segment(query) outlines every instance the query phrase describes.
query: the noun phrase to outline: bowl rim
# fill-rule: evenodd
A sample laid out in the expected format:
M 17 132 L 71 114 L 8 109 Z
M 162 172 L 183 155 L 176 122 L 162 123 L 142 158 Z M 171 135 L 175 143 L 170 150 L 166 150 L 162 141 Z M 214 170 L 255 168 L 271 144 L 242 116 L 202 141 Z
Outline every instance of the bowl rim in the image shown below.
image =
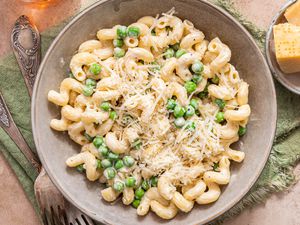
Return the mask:
M 234 198 L 227 204 L 223 206 L 216 212 L 206 219 L 199 220 L 193 222 L 193 224 L 205 224 L 212 221 L 226 212 L 243 199 L 257 180 L 265 166 L 270 154 L 275 136 L 277 120 L 277 102 L 274 82 L 266 60 L 261 51 L 255 42 L 251 34 L 230 14 L 219 6 L 205 0 L 195 0 L 193 1 L 201 2 L 219 12 L 229 19 L 243 31 L 258 53 L 259 56 L 268 72 L 264 74 L 270 82 L 272 95 L 274 98 L 274 102 L 273 109 L 274 113 L 270 124 L 272 131 L 269 142 L 263 156 L 263 159 L 258 166 L 256 175 L 251 178 L 251 182 L 241 190 L 240 194 Z M 51 180 L 67 200 L 84 213 L 96 221 L 106 224 L 111 224 L 99 215 L 91 212 L 87 209 L 82 207 L 75 199 L 71 198 L 68 192 L 61 186 L 59 181 L 55 179 L 47 165 L 41 150 L 43 148 L 39 144 L 36 131 L 36 114 L 35 110 L 36 106 L 37 91 L 46 62 L 52 52 L 52 51 L 66 31 L 83 16 L 87 12 L 102 4 L 112 0 L 101 0 L 94 3 L 79 13 L 63 28 L 50 45 L 40 65 L 37 75 L 33 91 L 31 109 L 31 118 L 32 130 L 37 152 L 42 164 Z
M 273 27 L 278 23 L 278 19 L 281 17 L 288 7 L 289 7 L 297 1 L 298 0 L 290 0 L 284 4 L 276 14 L 273 18 L 271 24 L 270 24 L 266 35 L 265 42 L 265 53 L 267 62 L 271 71 L 271 73 L 276 80 L 280 82 L 283 86 L 292 92 L 296 94 L 300 95 L 300 89 L 298 88 L 296 88 L 290 85 L 282 78 L 282 74 L 286 74 L 279 69 L 281 68 L 278 68 L 280 72 L 281 73 L 277 73 L 276 70 L 273 65 L 270 52 L 271 51 L 270 40 L 273 34 Z

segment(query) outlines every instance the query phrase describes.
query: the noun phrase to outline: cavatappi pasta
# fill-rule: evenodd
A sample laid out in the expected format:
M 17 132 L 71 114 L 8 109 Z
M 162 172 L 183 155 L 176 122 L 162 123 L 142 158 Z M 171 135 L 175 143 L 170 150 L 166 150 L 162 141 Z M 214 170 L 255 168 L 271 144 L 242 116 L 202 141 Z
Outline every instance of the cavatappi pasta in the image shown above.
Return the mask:
M 76 167 L 79 171 L 84 172 L 89 180 L 106 184 L 106 188 L 101 191 L 102 198 L 111 203 L 120 197 L 123 203 L 137 208 L 137 214 L 144 217 L 150 209 L 163 219 L 172 219 L 179 211 L 190 212 L 195 204 L 208 204 L 217 200 L 221 193 L 220 186 L 230 183 L 230 160 L 240 162 L 245 158 L 244 152 L 232 149 L 231 144 L 238 141 L 240 136 L 244 135 L 251 110 L 248 104 L 248 84 L 240 78 L 239 73 L 230 62 L 232 50 L 217 37 L 207 41 L 203 32 L 199 30 L 188 20 L 182 20 L 174 15 L 174 8 L 160 17 L 145 16 L 127 27 L 118 25 L 108 29 L 102 29 L 97 32 L 97 39 L 83 42 L 70 62 L 71 76 L 62 80 L 59 91 L 50 90 L 48 94 L 48 100 L 61 107 L 61 118 L 51 120 L 50 127 L 58 131 L 67 131 L 71 139 L 82 146 L 81 152 L 69 158 L 65 163 L 70 167 Z

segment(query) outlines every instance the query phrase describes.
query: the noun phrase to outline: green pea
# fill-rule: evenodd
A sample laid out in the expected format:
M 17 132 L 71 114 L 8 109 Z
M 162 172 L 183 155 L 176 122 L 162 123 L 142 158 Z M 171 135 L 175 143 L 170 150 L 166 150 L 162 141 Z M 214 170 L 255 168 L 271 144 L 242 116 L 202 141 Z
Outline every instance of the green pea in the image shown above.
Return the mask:
M 125 54 L 125 50 L 121 48 L 117 47 L 115 48 L 114 49 L 114 55 L 116 58 L 120 58 L 124 56 Z
M 114 161 L 118 159 L 119 159 L 119 155 L 115 153 L 111 152 L 109 152 L 107 158 L 108 156 L 108 159 L 112 160 L 110 161 Z
M 86 86 L 96 87 L 97 83 L 96 80 L 89 78 L 85 81 Z
M 219 78 L 216 74 L 211 80 L 212 83 L 217 84 L 219 83 Z
M 175 56 L 177 58 L 179 58 L 183 55 L 187 53 L 184 49 L 180 49 L 176 51 Z
M 93 137 L 92 137 L 86 133 L 86 132 L 85 130 L 84 135 L 89 142 L 92 142 L 93 141 Z
M 140 34 L 140 29 L 138 27 L 132 26 L 128 28 L 127 29 L 127 36 L 137 38 Z
M 112 166 L 112 165 L 111 161 L 107 159 L 103 159 L 101 162 L 102 169 L 103 168 L 107 168 Z
M 241 136 L 245 135 L 245 134 L 247 130 L 247 128 L 245 127 L 240 126 L 238 132 L 239 136 Z
M 109 152 L 108 148 L 106 146 L 102 145 L 98 148 L 98 150 L 103 157 L 107 157 Z
M 166 59 L 173 57 L 175 53 L 174 49 L 170 48 L 168 48 L 165 53 L 164 55 Z
M 121 48 L 122 47 L 124 43 L 122 39 L 114 39 L 113 42 L 114 47 L 120 47 Z
M 145 194 L 144 190 L 140 187 L 139 188 L 135 190 L 135 198 L 137 199 L 141 199 L 144 195 Z
M 185 115 L 186 117 L 190 117 L 194 115 L 195 113 L 195 108 L 193 106 L 189 105 L 188 105 L 186 109 Z
M 141 185 L 143 189 L 147 191 L 150 187 L 149 182 L 147 180 L 143 180 L 142 184 Z
M 173 111 L 175 118 L 176 118 L 184 116 L 185 112 L 185 109 L 179 105 L 176 105 L 174 109 L 174 113 Z
M 220 123 L 224 121 L 224 113 L 222 112 L 218 112 L 216 115 L 216 122 Z
M 199 101 L 196 99 L 191 99 L 190 104 L 195 110 L 198 109 L 198 105 Z
M 221 109 L 219 110 L 223 110 L 226 104 L 224 100 L 220 99 L 215 99 L 215 101 L 214 101 L 216 105 L 219 105 L 217 106 Z
M 131 187 L 135 186 L 136 182 L 136 179 L 133 177 L 127 177 L 125 180 L 125 184 L 127 187 Z
M 192 121 L 188 121 L 187 124 L 186 129 L 188 129 L 190 131 L 194 131 L 196 128 L 196 126 L 194 122 Z
M 75 79 L 76 79 L 72 72 L 69 72 L 69 77 Z
M 195 83 L 197 84 L 201 82 L 203 78 L 202 77 L 201 75 L 195 74 L 193 75 L 191 80 Z
M 83 86 L 83 91 L 82 89 L 83 93 L 82 91 L 83 95 L 84 95 L 88 97 L 92 95 L 94 91 L 93 88 L 94 87 L 89 86 L 85 86 L 87 85 Z
M 150 179 L 150 183 L 152 187 L 156 187 L 158 182 L 158 178 L 157 177 L 153 177 Z
M 136 199 L 132 202 L 132 206 L 135 208 L 139 208 L 138 207 L 140 204 L 140 200 Z
M 173 110 L 177 104 L 175 100 L 173 99 L 168 99 L 166 108 L 169 110 Z
M 102 70 L 101 66 L 97 63 L 94 63 L 90 66 L 89 71 L 89 72 L 93 74 L 94 75 L 98 75 L 101 71 Z
M 86 171 L 85 170 L 83 166 L 83 164 L 79 165 L 76 167 L 76 169 L 77 171 L 82 173 L 82 172 Z
M 169 46 L 176 51 L 178 51 L 180 46 L 179 43 L 176 43 L 176 44 Z
M 105 111 L 109 111 L 111 107 L 110 104 L 111 103 L 106 102 L 102 102 L 100 106 L 101 109 Z
M 124 183 L 120 182 L 121 181 L 116 181 L 115 183 L 114 181 L 113 188 L 114 190 L 118 192 L 122 192 L 124 189 Z
M 127 31 L 127 27 L 125 26 L 119 26 L 117 29 L 117 35 L 118 39 L 122 39 L 126 37 L 127 36 L 127 32 L 125 31 Z
M 139 150 L 142 144 L 142 141 L 140 139 L 136 139 L 131 145 L 134 149 Z
M 105 169 L 103 173 L 105 177 L 109 180 L 114 178 L 116 176 L 116 172 L 114 168 L 110 167 L 109 167 Z
M 123 158 L 123 162 L 125 166 L 130 167 L 134 165 L 135 161 L 131 156 L 124 156 Z
M 94 146 L 98 149 L 104 142 L 104 141 L 103 137 L 99 136 L 96 136 L 93 141 Z
M 113 120 L 115 120 L 118 116 L 116 112 L 117 111 L 111 111 L 109 115 L 109 118 Z
M 183 117 L 178 117 L 180 118 L 175 119 L 174 123 L 177 128 L 180 128 L 184 126 L 186 121 L 185 120 Z
M 116 170 L 118 170 L 124 167 L 124 164 L 122 160 L 120 159 L 116 161 L 115 165 L 114 165 Z
M 203 64 L 199 61 L 197 61 L 193 63 L 191 68 L 193 72 L 197 74 L 201 74 L 203 72 L 204 68 Z
M 188 94 L 189 92 L 189 94 L 195 91 L 197 87 L 197 86 L 194 82 L 190 81 L 187 81 L 184 86 Z
M 101 160 L 97 159 L 97 169 L 101 169 L 102 167 Z

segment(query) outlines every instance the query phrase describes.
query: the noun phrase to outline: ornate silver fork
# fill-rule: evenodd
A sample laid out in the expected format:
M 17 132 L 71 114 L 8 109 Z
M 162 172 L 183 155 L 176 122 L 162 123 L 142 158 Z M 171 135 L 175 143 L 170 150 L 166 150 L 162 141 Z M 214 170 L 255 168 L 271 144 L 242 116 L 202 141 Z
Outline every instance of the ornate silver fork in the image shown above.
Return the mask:
M 51 181 L 49 177 L 41 165 L 37 157 L 33 153 L 27 144 L 14 122 L 5 103 L 4 99 L 0 92 L 0 125 L 8 134 L 20 149 L 28 160 L 29 160 L 39 173 L 34 185 L 35 194 L 40 207 L 44 224 L 49 225 L 92 225 L 94 224 L 92 220 L 81 212 L 64 198 L 60 192 Z M 35 25 L 30 22 L 28 17 L 23 15 L 17 19 L 11 35 L 11 39 L 13 50 L 26 83 L 27 89 L 31 97 L 34 83 L 40 62 L 40 35 Z

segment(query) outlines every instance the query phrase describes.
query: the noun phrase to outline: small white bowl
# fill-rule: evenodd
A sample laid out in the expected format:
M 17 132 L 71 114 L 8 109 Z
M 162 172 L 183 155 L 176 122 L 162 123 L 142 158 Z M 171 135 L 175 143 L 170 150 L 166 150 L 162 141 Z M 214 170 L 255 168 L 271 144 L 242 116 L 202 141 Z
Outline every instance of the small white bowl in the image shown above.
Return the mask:
M 286 9 L 296 2 L 296 0 L 292 0 L 292 1 L 287 2 L 275 16 L 271 24 L 266 36 L 266 56 L 268 64 L 274 77 L 284 86 L 291 91 L 299 95 L 300 95 L 300 72 L 291 74 L 287 74 L 282 71 L 281 70 L 277 62 L 275 52 L 273 30 L 273 26 L 278 24 L 281 23 L 287 22 L 287 21 L 284 16 Z

